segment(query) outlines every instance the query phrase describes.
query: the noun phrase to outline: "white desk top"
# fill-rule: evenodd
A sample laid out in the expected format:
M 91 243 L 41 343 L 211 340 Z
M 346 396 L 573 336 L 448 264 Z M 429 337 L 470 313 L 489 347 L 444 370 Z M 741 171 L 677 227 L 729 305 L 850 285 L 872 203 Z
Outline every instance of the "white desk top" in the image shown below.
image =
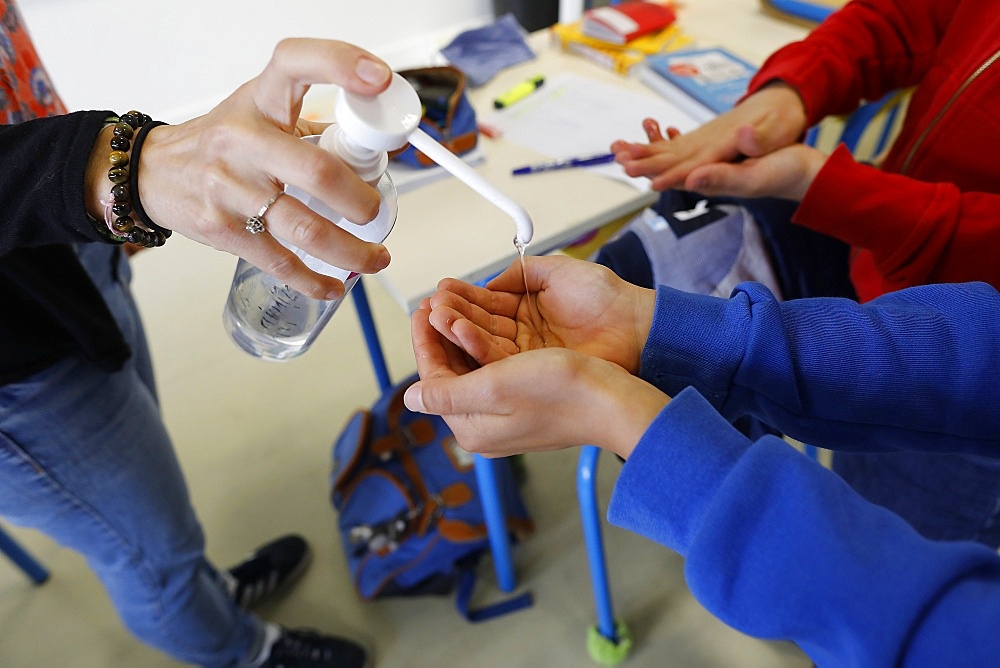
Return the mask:
M 510 217 L 456 179 L 447 177 L 401 194 L 396 224 L 386 243 L 392 255 L 392 263 L 375 278 L 407 313 L 415 309 L 421 298 L 430 295 L 441 278 L 449 276 L 475 282 L 499 272 L 518 257 L 512 242 L 516 229 Z M 543 254 L 567 245 L 585 233 L 652 203 L 656 198 L 622 182 L 589 173 L 585 168 L 523 177 L 511 177 L 511 169 L 525 164 L 548 161 L 548 157 L 502 138 L 492 139 L 480 136 L 480 147 L 487 157 L 475 168 L 481 175 L 527 209 L 536 229 L 527 254 Z M 541 42 L 538 59 L 505 70 L 484 87 L 468 91 L 480 119 L 492 110 L 493 97 L 528 77 L 541 72 L 548 77 L 563 71 L 582 71 L 622 86 L 623 80 L 580 59 L 547 47 L 547 35 L 535 35 Z
M 397 222 L 386 243 L 392 255 L 391 265 L 374 277 L 403 309 L 411 313 L 423 297 L 432 294 L 439 279 L 448 276 L 475 282 L 496 274 L 518 257 L 513 244 L 515 226 L 509 217 L 456 179 L 449 177 L 401 194 Z M 589 173 L 587 169 L 573 169 L 526 177 L 511 177 L 513 167 L 546 161 L 547 157 L 503 139 L 482 138 L 480 143 L 487 159 L 475 168 L 492 183 L 524 206 L 533 220 L 536 234 L 526 253 L 538 255 L 562 248 L 583 234 L 655 202 L 656 194 L 639 190 L 620 181 Z M 753 37 L 752 21 L 776 21 L 758 13 L 752 0 L 721 4 L 713 1 L 706 7 L 684 7 L 681 13 L 682 28 L 704 45 L 721 43 L 756 63 L 780 44 L 801 37 L 805 30 L 789 24 L 787 30 L 779 29 L 767 44 Z M 653 94 L 638 81 L 615 74 L 578 56 L 567 54 L 551 44 L 547 30 L 530 36 L 538 58 L 504 70 L 484 87 L 468 91 L 472 102 L 481 118 L 492 110 L 492 100 L 502 92 L 536 73 L 550 76 L 569 71 L 607 83 Z M 719 35 L 715 41 L 704 38 L 704 31 Z M 698 33 L 693 26 L 702 25 L 706 30 Z

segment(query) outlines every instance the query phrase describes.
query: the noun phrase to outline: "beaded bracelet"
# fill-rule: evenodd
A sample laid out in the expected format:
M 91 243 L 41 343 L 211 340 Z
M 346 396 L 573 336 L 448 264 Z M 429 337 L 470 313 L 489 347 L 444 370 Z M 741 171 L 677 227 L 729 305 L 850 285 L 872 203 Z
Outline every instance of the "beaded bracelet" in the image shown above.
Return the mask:
M 132 199 L 133 215 L 150 230 L 163 235 L 165 240 L 172 235 L 172 230 L 161 227 L 152 221 L 145 212 L 142 206 L 138 182 L 138 166 L 141 149 L 150 130 L 167 123 L 160 121 L 147 121 L 138 130 L 132 143 L 131 162 L 134 166 L 129 175 L 129 187 Z
M 133 193 L 137 194 L 138 150 L 148 131 L 160 123 L 153 124 L 149 116 L 133 110 L 119 117 L 108 119 L 114 123 L 113 136 L 110 143 L 111 151 L 108 157 L 110 166 L 108 177 L 112 185 L 108 198 L 100 200 L 105 208 L 104 226 L 95 221 L 95 227 L 102 238 L 113 243 L 127 242 L 146 247 L 163 246 L 170 232 L 152 224 L 140 209 L 136 210 Z M 131 162 L 133 169 L 128 170 Z M 133 146 L 133 137 L 137 140 Z

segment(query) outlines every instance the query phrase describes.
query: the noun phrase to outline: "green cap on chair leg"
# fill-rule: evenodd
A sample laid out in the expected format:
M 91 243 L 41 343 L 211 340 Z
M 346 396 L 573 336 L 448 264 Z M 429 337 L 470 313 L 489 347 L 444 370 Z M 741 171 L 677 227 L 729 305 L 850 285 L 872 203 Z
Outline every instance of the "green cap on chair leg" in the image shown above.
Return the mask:
M 619 620 L 616 624 L 616 635 L 618 639 L 617 643 L 601 634 L 596 625 L 588 629 L 587 649 L 590 656 L 595 662 L 605 665 L 615 665 L 623 661 L 630 653 L 633 643 L 631 632 L 627 625 Z

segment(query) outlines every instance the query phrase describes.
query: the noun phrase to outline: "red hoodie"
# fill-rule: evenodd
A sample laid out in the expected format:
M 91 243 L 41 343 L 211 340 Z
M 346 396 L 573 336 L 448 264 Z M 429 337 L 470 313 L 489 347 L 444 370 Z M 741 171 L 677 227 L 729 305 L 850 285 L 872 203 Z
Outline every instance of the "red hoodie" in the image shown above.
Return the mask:
M 929 283 L 985 281 L 1000 289 L 1000 66 L 1000 10 L 993 0 L 854 0 L 829 17 L 804 40 L 781 48 L 766 61 L 750 85 L 751 94 L 769 81 L 779 78 L 797 89 L 805 103 L 810 125 L 828 115 L 850 113 L 862 99 L 875 100 L 890 90 L 916 87 L 901 131 L 880 169 L 855 162 L 843 146 L 838 148 L 821 169 L 795 215 L 794 222 L 844 240 L 856 247 L 850 273 L 862 302 L 905 287 Z

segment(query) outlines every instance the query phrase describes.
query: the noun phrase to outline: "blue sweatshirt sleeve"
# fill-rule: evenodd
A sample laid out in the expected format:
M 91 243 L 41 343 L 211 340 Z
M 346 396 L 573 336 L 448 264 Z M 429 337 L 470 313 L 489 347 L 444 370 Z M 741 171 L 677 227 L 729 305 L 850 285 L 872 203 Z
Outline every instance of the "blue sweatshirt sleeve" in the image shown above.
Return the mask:
M 608 511 L 610 522 L 645 536 L 686 556 L 685 577 L 694 596 L 712 613 L 732 627 L 756 637 L 794 641 L 820 666 L 975 666 L 998 665 L 1000 649 L 993 636 L 1000 623 L 1000 556 L 977 543 L 935 542 L 924 539 L 897 516 L 862 499 L 837 476 L 774 436 L 751 443 L 691 388 L 680 393 L 656 418 L 621 471 Z
M 1000 456 L 1000 294 L 991 286 L 979 283 L 922 286 L 892 293 L 862 305 L 847 299 L 820 298 L 779 302 L 764 286 L 744 282 L 727 299 L 684 293 L 660 285 L 652 328 L 642 355 L 641 376 L 672 396 L 691 385 L 728 419 L 751 414 L 796 439 L 829 449 L 859 451 L 921 450 Z

